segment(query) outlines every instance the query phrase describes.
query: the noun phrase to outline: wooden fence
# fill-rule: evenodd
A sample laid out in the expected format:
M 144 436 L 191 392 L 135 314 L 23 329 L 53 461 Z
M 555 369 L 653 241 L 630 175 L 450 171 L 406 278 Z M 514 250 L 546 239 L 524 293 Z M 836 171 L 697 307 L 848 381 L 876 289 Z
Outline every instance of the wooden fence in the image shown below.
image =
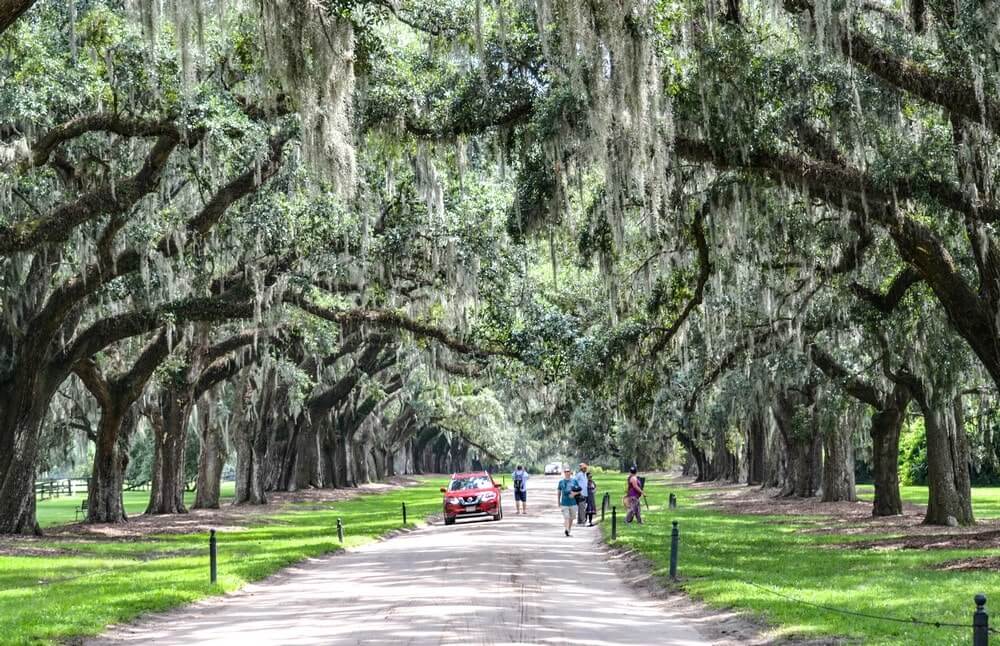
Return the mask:
M 34 487 L 36 499 L 43 500 L 64 496 L 72 496 L 81 493 L 86 493 L 88 489 L 88 481 L 85 479 L 47 479 L 43 480 L 36 480 Z

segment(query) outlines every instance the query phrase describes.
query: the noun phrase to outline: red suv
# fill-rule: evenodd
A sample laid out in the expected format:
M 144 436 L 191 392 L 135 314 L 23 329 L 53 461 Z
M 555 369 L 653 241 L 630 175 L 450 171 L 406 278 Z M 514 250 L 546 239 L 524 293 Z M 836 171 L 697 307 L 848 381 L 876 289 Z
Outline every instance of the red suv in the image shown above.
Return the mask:
M 441 491 L 444 495 L 444 513 L 446 525 L 454 524 L 457 517 L 492 516 L 493 520 L 499 520 L 503 517 L 501 501 L 501 488 L 493 480 L 488 472 L 481 471 L 468 473 L 458 473 L 454 474 L 448 487 L 442 487 Z

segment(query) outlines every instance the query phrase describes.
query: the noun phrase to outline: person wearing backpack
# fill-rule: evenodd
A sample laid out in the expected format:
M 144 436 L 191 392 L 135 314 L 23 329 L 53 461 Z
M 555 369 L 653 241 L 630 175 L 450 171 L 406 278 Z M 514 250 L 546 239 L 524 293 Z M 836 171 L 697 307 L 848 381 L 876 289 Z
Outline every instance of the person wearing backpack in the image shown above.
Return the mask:
M 627 503 L 628 511 L 626 515 L 625 521 L 628 525 L 634 519 L 639 525 L 643 524 L 641 516 L 641 502 L 644 491 L 643 484 L 645 479 L 638 477 L 636 466 L 632 466 L 629 471 L 629 476 L 627 482 Z
M 512 474 L 512 478 L 516 510 L 516 514 L 526 514 L 526 486 L 529 475 L 522 465 L 518 465 Z

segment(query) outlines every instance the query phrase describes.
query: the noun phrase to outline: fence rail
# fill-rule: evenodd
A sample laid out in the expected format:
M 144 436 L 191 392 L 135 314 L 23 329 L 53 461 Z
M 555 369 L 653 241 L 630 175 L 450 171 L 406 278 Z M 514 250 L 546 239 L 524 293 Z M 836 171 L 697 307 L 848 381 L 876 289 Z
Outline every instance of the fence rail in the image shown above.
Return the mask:
M 35 481 L 34 490 L 36 498 L 40 500 L 45 500 L 65 496 L 72 496 L 79 493 L 86 493 L 88 489 L 88 481 L 85 479 L 47 479 Z
M 71 478 L 69 479 L 52 479 L 36 480 L 34 487 L 35 496 L 37 500 L 46 500 L 66 496 L 71 496 L 89 493 L 89 480 L 85 478 Z M 151 489 L 151 483 L 148 479 L 143 481 L 126 481 L 123 486 L 123 491 L 147 491 Z M 195 481 L 185 484 L 185 492 L 194 490 Z

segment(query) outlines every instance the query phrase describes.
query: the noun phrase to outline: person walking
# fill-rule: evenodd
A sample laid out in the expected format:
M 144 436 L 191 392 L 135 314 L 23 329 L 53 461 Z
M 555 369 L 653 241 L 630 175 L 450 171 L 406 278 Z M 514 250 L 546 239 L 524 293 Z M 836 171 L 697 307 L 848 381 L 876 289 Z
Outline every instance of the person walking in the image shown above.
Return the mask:
M 587 496 L 587 506 L 588 526 L 593 526 L 593 519 L 596 512 L 596 492 L 597 486 L 591 473 L 588 468 L 587 477 L 588 481 Z
M 644 493 L 641 482 L 637 474 L 637 468 L 634 466 L 629 469 L 629 474 L 627 485 L 627 501 L 628 511 L 625 518 L 626 523 L 631 523 L 634 518 L 638 524 L 642 524 L 641 513 L 641 500 Z
M 563 518 L 565 536 L 569 537 L 578 504 L 572 488 L 577 485 L 572 475 L 572 471 L 567 465 L 563 471 L 563 479 L 559 481 L 557 489 L 557 496 L 558 502 Z
M 577 472 L 574 477 L 575 485 L 580 488 L 573 490 L 579 492 L 577 499 L 577 524 L 582 526 L 585 522 L 586 518 L 588 489 L 588 479 L 587 474 L 588 466 L 585 462 L 581 462 Z
M 526 486 L 529 475 L 522 465 L 517 465 L 515 470 L 512 475 L 516 512 L 518 514 L 526 514 Z

